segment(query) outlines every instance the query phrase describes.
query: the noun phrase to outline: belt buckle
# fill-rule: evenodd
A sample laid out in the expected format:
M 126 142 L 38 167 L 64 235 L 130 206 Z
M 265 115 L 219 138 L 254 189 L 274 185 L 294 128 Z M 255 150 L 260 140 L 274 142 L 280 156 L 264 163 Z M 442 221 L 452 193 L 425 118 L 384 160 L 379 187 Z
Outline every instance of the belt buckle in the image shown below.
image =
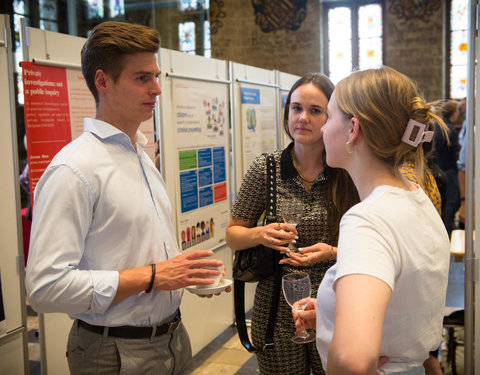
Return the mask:
M 169 328 L 168 329 L 167 334 L 170 334 L 174 332 L 179 326 L 181 322 L 181 319 L 178 319 L 178 320 L 169 324 Z

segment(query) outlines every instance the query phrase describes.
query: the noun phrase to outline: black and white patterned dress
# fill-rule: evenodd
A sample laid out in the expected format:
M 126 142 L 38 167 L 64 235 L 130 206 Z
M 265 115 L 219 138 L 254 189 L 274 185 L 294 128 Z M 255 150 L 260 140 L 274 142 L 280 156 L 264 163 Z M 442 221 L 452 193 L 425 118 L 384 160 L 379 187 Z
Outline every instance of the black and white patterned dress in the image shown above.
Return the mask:
M 327 226 L 327 205 L 332 203 L 326 201 L 325 192 L 325 185 L 327 177 L 325 172 L 321 173 L 312 184 L 310 192 L 306 191 L 293 165 L 290 152 L 293 142 L 284 151 L 274 151 L 276 169 L 277 216 L 281 218 L 281 201 L 294 199 L 303 201 L 304 209 L 301 221 L 296 228 L 299 236 L 296 246 L 305 247 L 320 242 L 336 245 L 336 239 L 329 232 Z M 257 354 L 258 361 L 261 374 L 286 374 L 290 375 L 315 374 L 324 374 L 316 347 L 315 342 L 307 344 L 296 344 L 290 341 L 295 329 L 293 318 L 290 307 L 281 294 L 274 333 L 274 349 Z M 266 155 L 261 155 L 253 161 L 242 182 L 241 187 L 231 211 L 231 215 L 237 219 L 249 222 L 256 223 L 265 209 L 266 195 Z M 274 286 L 274 278 L 272 277 L 258 283 L 255 295 L 252 323 L 252 337 L 255 347 L 263 347 Z M 283 265 L 282 274 L 294 272 L 308 272 L 312 283 L 312 297 L 316 297 L 318 287 L 327 269 L 333 265 L 336 261 L 327 261 L 304 267 L 298 267 Z

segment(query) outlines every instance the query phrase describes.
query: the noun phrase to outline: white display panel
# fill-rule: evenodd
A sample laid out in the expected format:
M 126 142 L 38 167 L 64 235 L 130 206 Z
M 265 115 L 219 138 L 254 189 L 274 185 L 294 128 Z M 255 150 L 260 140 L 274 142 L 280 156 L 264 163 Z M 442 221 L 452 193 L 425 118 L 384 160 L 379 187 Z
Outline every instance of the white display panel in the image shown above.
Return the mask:
M 232 100 L 233 122 L 232 126 L 233 138 L 232 147 L 233 145 L 233 163 L 235 167 L 233 178 L 234 185 L 233 200 L 237 191 L 239 190 L 243 176 L 247 170 L 253 157 L 264 152 L 269 152 L 275 150 L 278 146 L 277 142 L 278 136 L 278 128 L 277 111 L 278 101 L 276 97 L 277 93 L 277 88 L 275 72 L 242 64 L 234 63 L 230 63 L 230 75 L 232 79 Z M 262 114 L 261 119 L 266 119 L 267 122 L 266 127 L 271 129 L 273 122 L 275 129 L 274 135 L 267 130 L 265 134 L 260 137 L 263 139 L 256 139 L 255 145 L 247 145 L 244 138 L 255 139 L 252 136 L 252 131 L 249 127 L 247 112 L 249 108 L 255 109 L 255 115 L 261 106 Z M 259 93 L 258 98 L 261 104 L 246 103 L 242 104 L 242 88 L 251 89 L 257 89 Z M 262 102 L 262 95 L 267 96 Z M 263 124 L 256 125 L 260 128 Z M 248 150 L 244 149 L 248 146 Z
M 1 233 L 0 238 L 0 274 L 5 318 L 1 324 L 0 331 L 0 360 L 1 372 L 7 374 L 24 374 L 28 364 L 28 355 L 26 343 L 26 312 L 25 307 L 23 254 L 22 235 L 20 211 L 18 158 L 13 83 L 13 74 L 11 40 L 11 35 L 9 25 L 9 17 L 5 15 L 0 15 L 0 79 L 0 110 L 2 114 L 0 122 L 0 153 L 2 182 L 0 186 L 0 199 L 1 203 L 0 222 Z
M 159 138 L 161 142 L 161 169 L 172 204 L 177 235 L 180 249 L 187 251 L 198 249 L 214 249 L 214 258 L 222 260 L 227 270 L 226 278 L 231 279 L 232 251 L 225 245 L 225 232 L 229 214 L 230 169 L 229 106 L 229 82 L 227 78 L 227 65 L 225 61 L 195 56 L 161 48 L 160 61 L 162 73 L 160 80 L 162 92 L 160 97 L 159 130 Z M 234 322 L 233 293 L 217 296 L 211 299 L 204 299 L 185 291 L 182 300 L 181 308 L 183 321 L 189 333 L 194 355 Z M 200 223 L 200 242 L 188 243 L 186 229 L 195 227 L 197 239 L 197 223 Z M 210 217 L 214 219 L 214 232 L 212 236 L 210 226 L 208 239 L 205 226 L 203 240 L 202 234 L 201 221 L 210 221 Z M 222 190 L 215 202 L 215 188 Z M 214 190 L 210 201 L 208 189 Z M 182 239 L 182 231 L 185 231 L 185 245 Z M 206 200 L 200 204 L 201 198 Z M 203 182 L 199 183 L 201 177 Z

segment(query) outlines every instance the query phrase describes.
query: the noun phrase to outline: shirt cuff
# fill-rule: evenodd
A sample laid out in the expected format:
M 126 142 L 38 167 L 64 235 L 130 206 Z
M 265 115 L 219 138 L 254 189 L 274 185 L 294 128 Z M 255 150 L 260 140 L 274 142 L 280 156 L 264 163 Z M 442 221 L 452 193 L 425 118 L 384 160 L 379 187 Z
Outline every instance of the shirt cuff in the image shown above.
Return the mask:
M 111 304 L 116 294 L 118 286 L 119 278 L 119 273 L 116 271 L 100 271 L 92 270 L 91 273 L 93 285 L 92 313 L 104 313 L 108 308 Z

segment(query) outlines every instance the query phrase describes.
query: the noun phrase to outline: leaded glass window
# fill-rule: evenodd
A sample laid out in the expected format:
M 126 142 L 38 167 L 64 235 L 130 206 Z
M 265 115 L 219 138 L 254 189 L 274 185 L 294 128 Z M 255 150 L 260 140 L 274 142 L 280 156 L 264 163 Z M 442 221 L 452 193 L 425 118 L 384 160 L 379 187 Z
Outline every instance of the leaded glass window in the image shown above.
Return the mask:
M 382 64 L 383 57 L 382 54 L 382 7 L 378 4 L 368 4 L 370 5 L 360 6 L 358 14 L 359 48 L 359 67 L 361 70 L 376 67 Z
M 104 18 L 104 5 L 103 0 L 87 0 L 87 6 L 88 4 L 87 11 L 87 18 L 89 19 Z
M 179 24 L 179 31 L 180 51 L 192 54 L 195 54 L 195 22 L 185 22 Z
M 337 82 L 351 72 L 352 66 L 352 56 L 351 13 L 351 9 L 347 7 L 338 7 L 329 9 L 328 14 L 328 37 L 329 75 L 333 82 Z
M 326 18 L 324 24 L 325 46 L 324 53 L 326 64 L 325 70 L 335 84 L 350 73 L 354 68 L 365 69 L 375 67 L 383 64 L 383 2 L 351 1 L 340 5 L 334 2 L 328 2 L 324 3 Z
M 22 105 L 24 104 L 23 86 L 22 75 L 21 76 L 22 70 L 19 64 L 22 60 L 22 52 L 20 40 L 21 19 L 24 18 L 28 27 L 29 21 L 28 0 L 14 0 L 13 3 L 14 15 L 13 13 L 14 33 L 14 40 L 15 46 L 14 59 L 15 61 L 14 68 L 17 74 L 17 88 L 18 92 L 17 99 L 18 103 Z
M 450 33 L 450 96 L 453 98 L 460 99 L 466 97 L 467 63 L 467 37 L 468 17 L 467 0 L 452 0 L 451 3 L 450 24 L 451 28 Z
M 209 9 L 209 1 L 207 0 L 180 0 L 179 2 L 179 6 L 181 11 L 192 10 L 196 9 L 200 6 L 205 9 Z
M 204 56 L 210 58 L 211 56 L 211 46 L 210 27 L 210 22 L 208 21 L 204 21 L 204 42 L 203 40 L 204 46 Z
M 113 18 L 120 16 L 123 16 L 125 13 L 125 9 L 124 0 L 110 0 L 109 3 L 110 13 L 110 17 Z

